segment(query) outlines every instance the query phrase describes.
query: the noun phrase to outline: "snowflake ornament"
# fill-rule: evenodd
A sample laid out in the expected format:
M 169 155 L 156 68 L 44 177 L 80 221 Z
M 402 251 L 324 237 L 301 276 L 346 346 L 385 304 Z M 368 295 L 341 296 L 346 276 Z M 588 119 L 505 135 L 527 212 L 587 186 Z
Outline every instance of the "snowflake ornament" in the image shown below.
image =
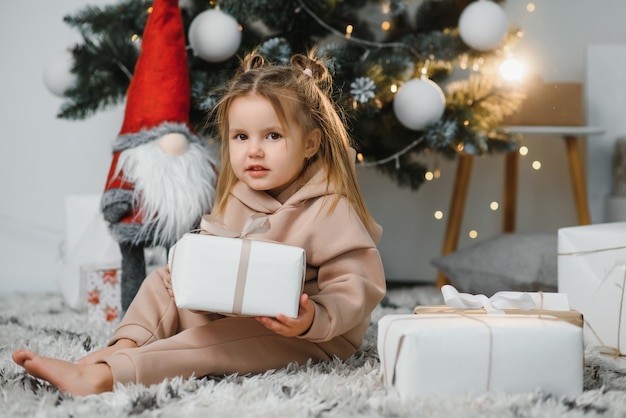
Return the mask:
M 289 63 L 292 53 L 291 46 L 285 38 L 275 37 L 269 39 L 262 44 L 259 49 L 260 53 L 265 56 L 272 57 L 277 61 L 281 63 L 285 64 Z
M 375 84 L 373 80 L 368 77 L 360 77 L 353 81 L 350 85 L 350 93 L 357 102 L 362 103 L 367 103 L 371 99 L 375 98 Z

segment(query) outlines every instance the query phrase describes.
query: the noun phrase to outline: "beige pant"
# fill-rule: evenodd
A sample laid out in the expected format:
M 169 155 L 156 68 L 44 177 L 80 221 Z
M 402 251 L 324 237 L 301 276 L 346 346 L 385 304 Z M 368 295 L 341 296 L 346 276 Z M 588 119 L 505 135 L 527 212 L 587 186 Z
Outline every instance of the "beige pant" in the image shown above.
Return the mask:
M 103 359 L 111 368 L 115 382 L 136 382 L 148 385 L 161 382 L 165 378 L 214 375 L 258 373 L 286 366 L 293 361 L 303 364 L 308 360 L 319 361 L 329 360 L 334 356 L 345 359 L 356 351 L 355 347 L 341 336 L 328 342 L 317 344 L 303 339 L 280 336 L 267 329 L 253 318 L 237 317 L 226 317 L 215 314 L 197 313 L 184 309 L 178 309 L 168 293 L 164 283 L 164 270 L 158 269 L 146 278 L 109 344 L 123 338 L 134 340 L 140 347 L 121 350 Z

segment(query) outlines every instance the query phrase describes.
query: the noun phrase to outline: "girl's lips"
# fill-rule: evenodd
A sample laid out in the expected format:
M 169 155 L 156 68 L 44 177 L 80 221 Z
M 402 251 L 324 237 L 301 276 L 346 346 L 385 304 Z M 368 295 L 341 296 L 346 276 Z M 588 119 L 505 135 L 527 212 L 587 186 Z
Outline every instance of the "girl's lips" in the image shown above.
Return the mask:
M 246 170 L 246 171 L 249 175 L 254 177 L 261 176 L 265 174 L 269 171 L 267 168 L 260 166 L 249 166 Z
M 267 170 L 265 167 L 261 166 L 254 165 L 256 166 L 249 166 L 245 169 L 248 171 L 267 171 Z

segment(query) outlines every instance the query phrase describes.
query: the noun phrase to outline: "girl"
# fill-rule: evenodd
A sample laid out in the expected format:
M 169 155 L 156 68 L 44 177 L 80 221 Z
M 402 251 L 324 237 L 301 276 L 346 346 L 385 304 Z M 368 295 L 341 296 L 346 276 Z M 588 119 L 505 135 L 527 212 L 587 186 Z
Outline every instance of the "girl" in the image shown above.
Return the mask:
M 328 69 L 311 54 L 295 55 L 289 65 L 269 65 L 256 53 L 248 54 L 216 109 L 215 118 L 222 140 L 221 159 L 222 163 L 213 213 L 232 230 L 240 230 L 251 215 L 261 213 L 269 216 L 271 229 L 258 237 L 304 248 L 307 255 L 306 281 L 297 319 L 278 314 L 274 317 L 227 317 L 216 314 L 176 308 L 168 269 L 164 267 L 148 275 L 106 348 L 93 352 L 75 363 L 40 356 L 28 350 L 16 350 L 12 358 L 29 373 L 75 395 L 83 395 L 111 391 L 116 383 L 136 382 L 148 385 L 161 382 L 164 378 L 213 375 L 258 373 L 286 366 L 291 362 L 324 361 L 335 357 L 346 359 L 360 347 L 373 310 L 383 297 L 386 289 L 382 264 L 376 245 L 382 232 L 367 210 L 358 187 L 348 135 L 339 113 L 329 98 L 331 81 Z

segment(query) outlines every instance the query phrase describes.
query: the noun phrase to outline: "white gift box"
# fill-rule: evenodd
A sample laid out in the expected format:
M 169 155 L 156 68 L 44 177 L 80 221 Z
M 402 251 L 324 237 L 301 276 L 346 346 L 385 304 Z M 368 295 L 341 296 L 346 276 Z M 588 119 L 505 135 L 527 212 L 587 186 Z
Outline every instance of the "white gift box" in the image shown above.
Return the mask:
M 396 388 L 402 397 L 421 396 L 447 396 L 477 394 L 492 391 L 518 393 L 539 390 L 556 395 L 576 396 L 582 393 L 583 371 L 583 339 L 581 327 L 547 314 L 537 315 L 462 313 L 428 313 L 384 316 L 378 323 L 378 350 L 384 382 L 387 386 Z
M 172 277 L 172 285 L 177 306 L 183 308 L 227 314 L 257 316 L 275 316 L 280 313 L 294 318 L 298 316 L 299 300 L 303 287 L 306 269 L 306 260 L 304 248 L 275 243 L 255 240 L 189 233 L 183 236 L 172 248 L 169 253 L 169 260 Z
M 626 281 L 626 221 L 561 228 L 558 232 L 558 291 L 567 294 L 572 308 L 582 313 L 585 319 L 584 336 L 587 343 L 593 346 L 602 347 L 609 351 L 622 355 L 626 354 L 626 310 L 624 306 L 624 292 Z
M 98 323 L 116 323 L 120 318 L 122 313 L 121 300 L 121 283 L 120 285 L 121 271 L 119 265 L 109 265 L 87 264 L 80 267 L 82 304 L 87 307 L 87 316 L 90 321 Z

